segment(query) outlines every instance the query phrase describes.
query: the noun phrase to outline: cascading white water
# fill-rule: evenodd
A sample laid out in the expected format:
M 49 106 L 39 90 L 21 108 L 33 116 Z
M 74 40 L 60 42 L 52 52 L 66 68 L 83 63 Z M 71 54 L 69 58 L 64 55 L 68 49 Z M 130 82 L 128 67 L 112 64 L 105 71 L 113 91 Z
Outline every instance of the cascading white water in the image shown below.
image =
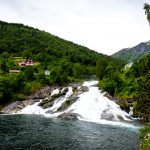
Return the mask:
M 99 82 L 97 81 L 87 81 L 89 82 L 84 82 L 83 86 L 87 86 L 89 89 L 89 91 L 81 94 L 79 100 L 68 108 L 65 112 L 70 112 L 79 114 L 79 115 L 83 117 L 79 118 L 79 119 L 87 121 L 95 122 L 106 123 L 111 122 L 101 118 L 102 113 L 105 111 L 106 111 L 106 115 L 111 115 L 112 119 L 115 121 L 119 121 L 119 120 L 118 116 L 122 118 L 124 120 L 129 121 L 131 120 L 126 117 L 130 115 L 128 114 L 120 109 L 120 108 L 115 102 L 110 100 L 106 97 L 104 95 L 98 88 L 99 87 L 93 86 L 95 85 Z M 118 122 L 114 122 L 114 124 L 116 123 Z
M 78 100 L 71 105 L 65 110 L 60 112 L 56 110 L 74 93 L 71 86 L 68 87 L 68 91 L 64 97 L 57 98 L 54 103 L 52 107 L 51 107 L 44 109 L 37 105 L 41 102 L 36 102 L 35 104 L 31 105 L 29 105 L 17 113 L 26 114 L 40 114 L 45 115 L 51 117 L 56 117 L 61 114 L 66 113 L 74 113 L 79 114 L 80 117 L 77 119 L 81 120 L 94 122 L 105 123 L 117 124 L 120 122 L 115 122 L 120 120 L 120 119 L 129 121 L 128 117 L 126 117 L 130 115 L 123 111 L 122 111 L 118 105 L 113 101 L 109 100 L 108 98 L 104 96 L 104 92 L 103 94 L 95 85 L 99 82 L 97 81 L 88 81 L 86 82 L 82 85 L 88 87 L 89 91 L 83 93 L 78 95 Z M 58 89 L 54 89 L 56 90 L 52 91 L 51 96 L 55 94 L 57 94 L 61 91 Z M 54 112 L 48 114 L 45 112 L 49 111 Z M 111 121 L 107 121 L 109 120 L 111 120 Z

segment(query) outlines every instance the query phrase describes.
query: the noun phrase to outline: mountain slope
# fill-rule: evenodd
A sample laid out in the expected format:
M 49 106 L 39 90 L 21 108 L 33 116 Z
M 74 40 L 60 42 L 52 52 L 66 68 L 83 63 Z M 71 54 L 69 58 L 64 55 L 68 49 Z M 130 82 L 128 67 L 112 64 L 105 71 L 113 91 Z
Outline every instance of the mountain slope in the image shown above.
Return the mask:
M 115 59 L 116 58 L 126 61 L 130 62 L 135 61 L 139 59 L 144 55 L 150 51 L 149 44 L 150 46 L 150 41 L 146 42 L 143 42 L 131 48 L 126 48 L 119 51 L 112 55 Z
M 95 65 L 97 57 L 102 57 L 105 55 L 100 54 L 85 47 L 75 44 L 72 42 L 67 41 L 51 34 L 37 29 L 19 24 L 8 23 L 0 21 L 0 53 L 6 52 L 14 54 L 20 56 L 29 56 L 39 61 L 48 61 L 45 59 L 49 54 L 49 61 L 50 59 L 50 55 L 52 58 L 52 56 L 56 58 L 61 58 L 65 56 L 72 62 L 76 63 L 77 62 L 88 65 L 89 64 Z

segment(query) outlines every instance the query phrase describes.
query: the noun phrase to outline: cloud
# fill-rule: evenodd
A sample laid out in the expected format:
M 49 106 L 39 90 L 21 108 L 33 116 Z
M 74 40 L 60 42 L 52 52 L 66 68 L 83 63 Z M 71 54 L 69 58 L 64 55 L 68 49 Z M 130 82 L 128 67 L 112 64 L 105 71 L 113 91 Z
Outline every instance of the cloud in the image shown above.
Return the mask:
M 0 0 L 0 19 L 5 21 L 23 23 L 27 25 L 32 26 L 44 30 L 61 37 L 74 42 L 88 47 L 94 50 L 107 54 L 111 54 L 120 49 L 127 47 L 133 46 L 143 41 L 150 39 L 149 28 L 146 18 L 143 11 L 142 7 L 145 2 L 144 0 L 133 1 L 129 0 L 111 0 L 107 1 L 101 0 Z

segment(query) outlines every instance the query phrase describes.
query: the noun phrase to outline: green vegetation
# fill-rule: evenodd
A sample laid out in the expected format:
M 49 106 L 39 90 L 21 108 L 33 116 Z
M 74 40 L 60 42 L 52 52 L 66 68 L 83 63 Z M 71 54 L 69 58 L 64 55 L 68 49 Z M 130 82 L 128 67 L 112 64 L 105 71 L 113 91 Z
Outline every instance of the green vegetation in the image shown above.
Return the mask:
M 132 105 L 134 106 L 134 110 L 133 108 L 135 118 L 136 117 L 140 117 L 144 122 L 150 122 L 150 69 L 150 53 L 148 53 L 150 49 L 147 45 L 149 42 L 145 43 L 142 43 L 130 49 L 125 49 L 113 55 L 114 57 L 119 58 L 123 60 L 126 60 L 127 62 L 134 61 L 132 67 L 128 67 L 126 68 L 124 67 L 124 63 L 120 63 L 120 65 L 113 63 L 109 63 L 105 62 L 105 60 L 102 62 L 98 62 L 97 67 L 98 65 L 98 77 L 100 81 L 100 87 L 109 93 L 113 96 L 117 97 L 119 99 L 119 103 L 123 109 L 127 109 Z M 150 5 L 146 4 L 145 3 L 144 8 L 146 10 L 146 14 L 149 15 L 150 13 Z M 145 52 L 143 54 L 143 48 Z M 128 100 L 130 101 L 128 104 Z M 134 60 L 133 58 L 134 55 Z
M 136 103 L 134 111 L 134 114 L 138 116 L 143 117 L 143 119 L 145 122 L 149 122 L 150 120 L 150 90 L 149 92 L 150 86 L 150 73 L 149 75 L 150 69 L 150 52 L 149 55 L 148 55 L 139 61 L 135 66 L 135 70 L 134 71 L 136 72 L 134 72 L 137 79 L 138 85 L 137 89 L 137 93 L 135 97 Z
M 119 65 L 115 65 L 115 63 L 111 63 L 107 64 L 107 62 L 100 62 L 100 66 L 99 64 L 98 67 L 101 73 L 99 73 L 100 85 L 100 87 L 109 93 L 113 96 L 118 97 L 120 100 L 119 104 L 120 102 L 121 107 L 125 109 L 129 107 L 130 105 L 134 105 L 134 116 L 142 118 L 144 122 L 149 122 L 150 120 L 150 90 L 149 92 L 150 86 L 150 53 L 144 57 L 139 61 L 134 63 L 131 68 L 125 68 L 123 63 Z M 128 103 L 128 99 L 129 100 L 132 99 L 133 103 L 131 104 Z
M 149 22 L 150 24 L 150 5 L 146 3 L 144 5 L 145 14 L 147 15 L 147 19 Z
M 140 146 L 140 150 L 149 150 L 150 148 L 150 125 L 146 125 L 145 127 L 140 130 L 140 137 L 141 141 Z
M 59 84 L 63 84 L 69 82 L 73 82 L 80 81 L 86 78 L 90 78 L 91 76 L 96 75 L 100 82 L 99 84 L 101 88 L 109 93 L 113 96 L 117 97 L 120 99 L 119 103 L 123 109 L 128 109 L 130 104 L 126 100 L 134 98 L 134 108 L 135 116 L 145 117 L 143 118 L 147 121 L 146 116 L 149 110 L 145 107 L 149 106 L 149 102 L 144 98 L 143 98 L 141 93 L 138 93 L 138 89 L 141 91 L 140 83 L 145 84 L 147 88 L 149 83 L 145 81 L 150 77 L 144 73 L 144 71 L 148 72 L 149 68 L 148 63 L 149 65 L 149 55 L 145 56 L 144 61 L 142 60 L 138 62 L 133 64 L 132 68 L 124 68 L 126 62 L 98 53 L 87 48 L 62 39 L 43 31 L 19 24 L 10 24 L 0 21 L 0 26 L 0 47 L 0 105 L 8 103 L 12 101 L 20 100 L 24 100 L 26 96 L 34 92 L 38 89 L 45 85 Z M 25 59 L 31 59 L 35 62 L 33 66 L 19 66 L 18 62 L 27 60 Z M 18 70 L 21 72 L 9 74 L 9 71 L 12 70 Z M 45 76 L 45 70 L 50 71 L 50 75 Z M 141 68 L 144 68 L 141 75 Z M 142 110 L 143 106 L 145 108 Z M 148 104 L 145 106 L 144 104 Z
M 114 61 L 119 64 L 120 61 L 114 59 L 102 54 L 100 54 L 85 47 L 78 45 L 55 36 L 43 31 L 19 24 L 8 23 L 0 21 L 0 83 L 0 105 L 5 104 L 12 101 L 21 100 L 25 99 L 27 95 L 28 95 L 45 85 L 58 84 L 62 84 L 70 82 L 74 82 L 83 80 L 85 78 L 89 78 L 94 75 L 96 75 L 96 64 L 97 60 L 101 60 Z M 17 64 L 21 61 L 26 61 L 26 59 L 31 59 L 34 61 L 34 65 L 30 66 L 20 66 Z M 45 76 L 45 70 L 50 71 L 50 75 Z M 19 72 L 17 73 L 8 73 L 11 71 Z

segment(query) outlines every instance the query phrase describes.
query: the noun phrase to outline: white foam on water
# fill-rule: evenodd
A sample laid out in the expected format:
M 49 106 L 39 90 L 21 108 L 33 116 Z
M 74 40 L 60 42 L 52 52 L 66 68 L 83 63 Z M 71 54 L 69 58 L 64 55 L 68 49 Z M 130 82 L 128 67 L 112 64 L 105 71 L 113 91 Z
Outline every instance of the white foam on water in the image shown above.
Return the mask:
M 79 99 L 74 103 L 66 110 L 61 112 L 58 112 L 57 110 L 73 93 L 72 87 L 70 86 L 68 87 L 68 91 L 64 97 L 57 98 L 54 103 L 52 107 L 45 109 L 37 105 L 41 102 L 36 102 L 35 104 L 27 106 L 20 111 L 19 111 L 16 113 L 23 114 L 40 114 L 44 115 L 48 117 L 56 117 L 61 114 L 66 112 L 76 113 L 80 115 L 79 120 L 87 121 L 92 122 L 103 124 L 108 124 L 120 126 L 131 127 L 135 128 L 134 127 L 132 124 L 128 123 L 120 122 L 118 118 L 118 116 L 119 116 L 125 120 L 127 121 L 131 121 L 125 116 L 129 116 L 130 115 L 120 109 L 119 105 L 118 105 L 113 101 L 110 100 L 106 97 L 104 95 L 98 88 L 99 87 L 93 86 L 95 85 L 99 82 L 97 81 L 87 81 L 83 83 L 83 86 L 87 86 L 89 88 L 89 92 L 85 92 L 79 95 Z M 102 113 L 105 111 L 106 109 L 108 114 L 113 114 L 114 118 L 112 119 L 115 121 L 109 121 L 101 118 Z M 56 89 L 52 91 L 51 96 L 60 92 L 59 89 Z M 45 113 L 48 111 L 52 111 L 54 113 Z
M 98 81 L 92 80 L 94 81 L 85 81 L 83 84 L 83 86 L 87 86 L 90 87 L 90 86 L 98 84 Z
M 51 92 L 51 96 L 52 96 L 59 93 L 59 89 L 56 89 Z
M 106 96 L 105 98 L 102 93 L 98 89 L 98 87 L 95 87 L 91 86 L 94 82 L 90 83 L 92 84 L 82 84 L 85 85 L 89 85 L 89 91 L 87 92 L 82 93 L 79 98 L 77 102 L 71 105 L 67 111 L 67 112 L 72 111 L 70 112 L 76 113 L 82 116 L 83 118 L 81 119 L 92 121 L 99 122 L 101 120 L 101 116 L 104 110 L 108 109 L 108 112 L 114 115 L 114 119 L 117 120 L 119 120 L 117 116 L 121 116 L 124 120 L 130 120 L 125 116 L 129 116 L 126 112 L 122 111 L 118 105 L 113 101 L 109 100 Z M 95 83 L 97 83 L 96 81 Z
M 20 111 L 17 112 L 17 114 L 40 114 L 44 115 L 47 110 L 42 108 L 39 106 L 37 105 L 41 102 L 37 102 L 31 105 L 29 105 L 24 108 Z

